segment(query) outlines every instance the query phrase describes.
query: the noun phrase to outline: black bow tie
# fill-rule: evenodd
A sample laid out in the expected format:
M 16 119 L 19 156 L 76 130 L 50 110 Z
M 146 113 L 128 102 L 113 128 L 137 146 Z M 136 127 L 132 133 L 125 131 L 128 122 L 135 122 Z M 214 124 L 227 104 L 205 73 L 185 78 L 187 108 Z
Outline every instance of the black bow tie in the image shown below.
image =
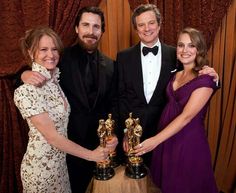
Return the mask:
M 145 56 L 150 52 L 151 52 L 155 55 L 157 55 L 158 51 L 158 46 L 154 46 L 153 48 L 145 47 L 143 47 L 142 51 L 144 56 Z

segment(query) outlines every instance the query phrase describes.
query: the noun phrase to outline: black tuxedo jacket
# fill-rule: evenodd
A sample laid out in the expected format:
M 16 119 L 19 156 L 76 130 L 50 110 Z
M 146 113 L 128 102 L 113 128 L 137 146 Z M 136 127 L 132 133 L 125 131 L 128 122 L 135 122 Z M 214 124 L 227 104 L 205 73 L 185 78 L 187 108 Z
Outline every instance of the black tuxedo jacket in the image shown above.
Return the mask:
M 115 77 L 115 71 L 114 62 L 110 59 L 97 50 L 97 68 L 98 72 L 97 87 L 97 91 L 95 99 L 92 104 L 89 105 L 87 94 L 83 83 L 80 65 L 85 61 L 86 55 L 84 50 L 78 45 L 65 49 L 60 62 L 59 67 L 61 72 L 60 77 L 60 84 L 69 102 L 71 107 L 71 111 L 69 120 L 68 131 L 68 138 L 81 145 L 89 149 L 93 149 L 99 145 L 98 140 L 97 132 L 98 124 L 99 119 L 107 119 L 107 114 L 111 112 L 112 103 L 113 97 L 115 90 L 115 86 L 113 85 Z
M 163 44 L 161 44 L 162 56 L 161 70 L 159 79 L 152 97 L 149 103 L 147 103 L 144 93 L 141 60 L 140 42 L 138 44 L 132 47 L 118 53 L 117 56 L 117 63 L 119 75 L 118 76 L 119 84 L 118 82 L 119 89 L 119 93 L 120 123 L 121 127 L 125 128 L 124 121 L 128 118 L 129 112 L 132 112 L 134 118 L 140 118 L 140 123 L 143 128 L 143 132 L 142 139 L 145 139 L 156 134 L 158 122 L 162 111 L 164 106 L 166 102 L 165 90 L 168 83 L 173 73 L 176 69 L 176 48 Z

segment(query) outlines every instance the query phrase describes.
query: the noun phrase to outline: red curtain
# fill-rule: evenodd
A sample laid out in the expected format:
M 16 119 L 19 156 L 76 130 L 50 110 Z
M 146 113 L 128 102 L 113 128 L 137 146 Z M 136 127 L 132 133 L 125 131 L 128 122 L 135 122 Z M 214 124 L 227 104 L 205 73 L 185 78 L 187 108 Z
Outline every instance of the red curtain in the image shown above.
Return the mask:
M 21 116 L 15 106 L 13 100 L 14 85 L 16 76 L 26 65 L 19 46 L 19 38 L 23 36 L 26 29 L 28 29 L 38 25 L 47 25 L 52 27 L 61 37 L 66 46 L 72 44 L 76 38 L 73 25 L 74 20 L 79 8 L 89 5 L 98 6 L 101 0 L 59 0 L 49 0 L 35 1 L 27 0 L 17 1 L 1 0 L 0 11 L 0 29 L 1 33 L 0 40 L 1 43 L 0 48 L 0 193 L 22 193 L 22 187 L 20 177 L 20 166 L 22 158 L 26 148 L 28 138 L 27 134 L 28 130 L 26 123 L 22 120 Z
M 15 1 L 1 0 L 0 11 L 0 29 L 1 33 L 0 40 L 1 44 L 0 49 L 0 119 L 0 172 L 0 192 L 5 193 L 21 192 L 22 187 L 19 173 L 20 169 L 20 165 L 27 143 L 27 131 L 28 129 L 23 121 L 16 108 L 13 101 L 14 81 L 14 76 L 25 64 L 19 47 L 18 40 L 24 33 L 24 31 L 30 27 L 41 24 L 48 24 L 47 7 L 46 3 L 33 2 L 29 0 L 19 1 Z

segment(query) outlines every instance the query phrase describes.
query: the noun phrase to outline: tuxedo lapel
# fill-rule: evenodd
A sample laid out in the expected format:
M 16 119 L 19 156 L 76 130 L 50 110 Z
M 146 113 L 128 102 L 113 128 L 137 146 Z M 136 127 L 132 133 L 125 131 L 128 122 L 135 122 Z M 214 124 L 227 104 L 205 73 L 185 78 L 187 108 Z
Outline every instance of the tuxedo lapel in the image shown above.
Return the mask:
M 134 47 L 133 54 L 131 60 L 131 67 L 130 72 L 134 87 L 138 96 L 144 101 L 146 102 L 146 99 L 144 93 L 143 80 L 142 69 L 141 58 L 140 43 Z M 128 62 L 130 60 L 129 58 Z
M 74 72 L 72 73 L 71 74 L 73 82 L 70 84 L 73 84 L 74 89 L 75 88 L 78 100 L 80 100 L 83 105 L 89 108 L 89 104 L 87 96 L 82 77 L 80 68 L 81 62 L 86 62 L 81 60 L 85 59 L 85 57 L 81 52 L 81 50 L 77 48 L 74 53 L 75 54 L 80 55 L 80 57 L 74 56 L 72 60 L 71 61 L 71 72 Z

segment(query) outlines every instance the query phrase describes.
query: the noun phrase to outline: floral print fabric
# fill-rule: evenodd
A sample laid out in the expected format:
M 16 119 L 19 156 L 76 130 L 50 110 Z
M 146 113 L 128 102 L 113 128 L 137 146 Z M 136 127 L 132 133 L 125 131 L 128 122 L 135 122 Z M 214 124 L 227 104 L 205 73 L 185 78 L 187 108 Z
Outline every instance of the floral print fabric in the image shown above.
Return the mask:
M 54 123 L 58 133 L 66 137 L 67 137 L 67 127 L 70 107 L 66 98 L 58 83 L 59 73 L 58 67 L 56 68 L 51 76 L 50 72 L 45 68 L 39 64 L 33 63 L 32 70 L 39 72 L 45 76 L 48 80 L 42 87 L 36 87 L 32 85 L 25 84 L 16 89 L 14 95 L 14 101 L 21 113 L 23 118 L 26 119 L 29 127 L 29 134 L 28 132 L 29 139 L 27 149 L 22 161 L 21 168 L 21 176 L 23 187 L 23 192 L 38 193 L 69 193 L 71 192 L 66 162 L 66 154 L 48 143 L 44 137 L 31 122 L 29 118 L 34 115 L 41 114 L 39 113 L 47 112 Z

